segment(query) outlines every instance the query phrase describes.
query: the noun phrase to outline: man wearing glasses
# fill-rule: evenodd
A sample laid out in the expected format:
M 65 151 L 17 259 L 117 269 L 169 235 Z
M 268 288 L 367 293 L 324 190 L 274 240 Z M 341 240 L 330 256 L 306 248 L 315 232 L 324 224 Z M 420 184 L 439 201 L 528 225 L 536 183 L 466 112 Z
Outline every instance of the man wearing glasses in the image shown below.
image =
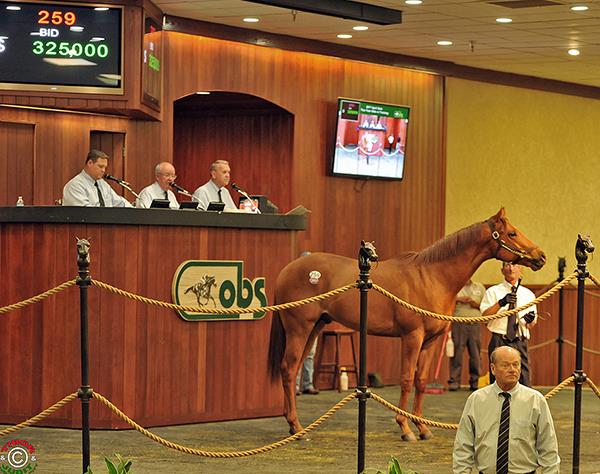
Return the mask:
M 498 347 L 509 346 L 517 350 L 521 356 L 521 372 L 519 381 L 522 385 L 530 386 L 530 374 L 528 356 L 528 341 L 530 337 L 530 329 L 534 327 L 537 322 L 537 307 L 533 305 L 513 316 L 496 319 L 488 322 L 487 326 L 491 333 L 491 337 L 488 348 L 489 355 Z M 535 299 L 534 293 L 520 284 L 521 278 L 521 265 L 503 261 L 501 271 L 504 277 L 504 282 L 491 287 L 486 291 L 480 306 L 480 310 L 484 316 L 526 305 Z M 490 367 L 490 383 L 494 382 L 495 378 Z
M 139 197 L 136 202 L 136 207 L 141 208 L 150 208 L 151 204 L 154 199 L 168 199 L 170 209 L 179 209 L 179 204 L 174 194 L 171 190 L 171 185 L 176 179 L 175 168 L 170 162 L 162 162 L 156 165 L 155 170 L 156 181 L 152 184 L 144 188 L 140 193 Z

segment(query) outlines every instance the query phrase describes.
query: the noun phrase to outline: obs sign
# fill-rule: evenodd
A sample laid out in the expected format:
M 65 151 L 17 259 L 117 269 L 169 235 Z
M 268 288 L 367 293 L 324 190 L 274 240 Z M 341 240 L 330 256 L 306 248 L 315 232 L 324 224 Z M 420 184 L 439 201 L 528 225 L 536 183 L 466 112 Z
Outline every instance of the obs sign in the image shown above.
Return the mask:
M 219 309 L 249 308 L 263 307 L 268 305 L 265 290 L 265 277 L 259 277 L 252 280 L 243 277 L 243 261 L 207 261 L 189 260 L 182 263 L 175 272 L 172 289 L 173 302 L 179 305 L 197 307 L 205 309 L 215 309 L 210 313 L 198 313 L 183 311 L 177 311 L 182 318 L 189 321 L 226 320 L 235 319 L 245 320 L 262 318 L 266 315 L 264 311 L 231 315 L 219 313 Z

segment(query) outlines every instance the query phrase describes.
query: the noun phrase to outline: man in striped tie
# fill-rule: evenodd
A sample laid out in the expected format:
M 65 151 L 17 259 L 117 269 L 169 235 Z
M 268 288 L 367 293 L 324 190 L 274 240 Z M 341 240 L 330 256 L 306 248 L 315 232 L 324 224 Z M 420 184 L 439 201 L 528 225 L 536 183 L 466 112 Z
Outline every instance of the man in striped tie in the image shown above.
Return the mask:
M 559 473 L 560 461 L 556 436 L 552 419 L 546 400 L 541 393 L 519 383 L 521 361 L 519 352 L 510 346 L 500 346 L 491 353 L 491 369 L 496 378 L 495 383 L 476 391 L 467 399 L 459 425 L 455 440 L 453 454 L 453 474 L 470 474 L 474 471 L 485 474 L 524 474 L 537 472 L 547 474 Z

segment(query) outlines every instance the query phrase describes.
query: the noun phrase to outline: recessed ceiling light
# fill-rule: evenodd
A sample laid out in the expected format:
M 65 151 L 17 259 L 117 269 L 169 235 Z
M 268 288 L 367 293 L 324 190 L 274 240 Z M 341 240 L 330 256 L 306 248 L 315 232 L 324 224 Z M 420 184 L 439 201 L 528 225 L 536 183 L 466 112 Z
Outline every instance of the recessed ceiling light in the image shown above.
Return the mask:
M 199 95 L 210 95 L 210 92 L 208 91 L 197 91 L 196 94 Z
M 352 35 L 348 34 L 338 34 L 337 37 L 341 39 L 348 39 L 352 38 Z
M 570 7 L 571 12 L 572 11 L 585 11 L 589 9 L 589 7 L 585 5 L 574 5 Z
M 22 9 L 21 8 L 20 6 L 10 5 L 5 8 L 8 10 L 18 11 Z
M 405 0 L 405 4 L 408 5 L 419 5 L 423 3 L 422 0 Z
M 363 25 L 353 26 L 353 30 L 358 31 L 365 31 L 369 29 L 369 27 Z
M 453 44 L 453 42 L 448 40 L 440 40 L 439 42 L 438 40 L 436 44 L 442 46 L 449 46 Z
M 496 18 L 496 22 L 501 23 L 511 23 L 513 20 L 511 18 L 499 17 L 501 18 Z
M 259 18 L 253 17 L 247 17 L 242 19 L 244 20 L 242 21 L 249 23 L 256 23 L 260 21 Z
M 577 49 L 573 48 L 568 50 L 568 54 L 572 56 L 576 56 L 580 55 L 580 51 Z

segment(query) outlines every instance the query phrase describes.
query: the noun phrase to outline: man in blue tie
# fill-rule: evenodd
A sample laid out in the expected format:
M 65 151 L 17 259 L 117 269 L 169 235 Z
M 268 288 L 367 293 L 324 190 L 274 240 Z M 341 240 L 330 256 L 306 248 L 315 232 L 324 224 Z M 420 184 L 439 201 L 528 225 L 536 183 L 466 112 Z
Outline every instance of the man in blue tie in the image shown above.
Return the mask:
M 495 383 L 473 392 L 466 402 L 455 439 L 453 454 L 453 474 L 471 474 L 472 470 L 485 474 L 525 474 L 529 473 L 558 474 L 560 466 L 557 441 L 552 418 L 546 401 L 541 393 L 519 383 L 521 367 L 521 357 L 517 350 L 509 346 L 502 346 L 495 349 L 491 355 L 491 367 L 496 379 Z

